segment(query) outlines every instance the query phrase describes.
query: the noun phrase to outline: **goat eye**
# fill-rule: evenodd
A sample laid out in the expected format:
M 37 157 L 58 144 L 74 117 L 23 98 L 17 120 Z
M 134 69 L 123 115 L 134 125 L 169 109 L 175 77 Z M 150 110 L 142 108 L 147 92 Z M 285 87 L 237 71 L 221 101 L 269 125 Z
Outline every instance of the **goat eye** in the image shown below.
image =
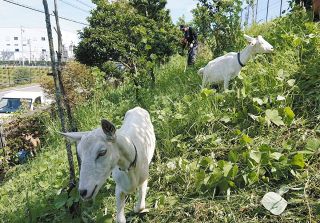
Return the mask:
M 99 152 L 97 158 L 101 157 L 105 155 L 106 155 L 107 151 L 108 150 L 103 150 Z

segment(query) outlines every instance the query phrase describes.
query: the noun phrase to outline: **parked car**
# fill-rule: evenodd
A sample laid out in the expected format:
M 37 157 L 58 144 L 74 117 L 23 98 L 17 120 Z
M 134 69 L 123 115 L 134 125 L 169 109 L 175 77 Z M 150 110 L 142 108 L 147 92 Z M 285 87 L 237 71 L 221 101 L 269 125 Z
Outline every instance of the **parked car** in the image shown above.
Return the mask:
M 36 107 L 51 103 L 51 101 L 47 100 L 44 95 L 44 93 L 40 91 L 36 92 L 18 91 L 14 90 L 5 94 L 0 100 L 0 117 L 10 116 L 9 115 L 22 109 L 23 108 L 30 111 L 35 110 Z

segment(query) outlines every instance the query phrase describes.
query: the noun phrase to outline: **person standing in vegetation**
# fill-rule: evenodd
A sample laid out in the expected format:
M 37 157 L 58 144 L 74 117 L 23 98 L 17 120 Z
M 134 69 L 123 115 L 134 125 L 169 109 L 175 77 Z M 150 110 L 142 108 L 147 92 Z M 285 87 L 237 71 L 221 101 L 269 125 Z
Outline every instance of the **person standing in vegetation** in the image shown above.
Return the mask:
M 197 34 L 193 28 L 192 27 L 188 27 L 184 25 L 180 25 L 180 29 L 183 33 L 184 31 L 184 37 L 182 41 L 184 45 L 184 49 L 185 47 L 189 47 L 188 52 L 188 65 L 193 65 L 195 62 L 197 51 L 198 45 Z

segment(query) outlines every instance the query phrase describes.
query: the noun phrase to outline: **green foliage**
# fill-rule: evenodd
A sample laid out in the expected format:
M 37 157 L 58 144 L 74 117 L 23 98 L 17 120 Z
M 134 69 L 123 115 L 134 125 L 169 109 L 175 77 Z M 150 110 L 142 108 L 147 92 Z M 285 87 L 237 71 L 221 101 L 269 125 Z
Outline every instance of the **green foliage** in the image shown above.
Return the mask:
M 31 75 L 32 77 L 31 71 L 30 69 L 21 67 L 21 68 L 16 69 L 13 76 L 14 82 L 14 83 L 18 84 L 31 83 Z
M 127 78 L 117 89 L 105 85 L 104 74 L 97 68 L 92 68 L 92 74 L 95 78 L 94 95 L 91 99 L 75 107 L 75 115 L 80 129 L 85 131 L 97 127 L 102 117 L 112 121 L 119 127 L 127 110 L 138 105 L 142 106 L 150 112 L 157 139 L 156 154 L 150 167 L 149 188 L 147 199 L 148 206 L 152 210 L 144 217 L 129 214 L 132 222 L 270 222 L 305 222 L 311 218 L 316 222 L 320 222 L 318 198 L 320 194 L 319 155 L 320 150 L 319 127 L 319 111 L 317 101 L 318 85 L 307 81 L 310 77 L 317 84 L 319 70 L 315 59 L 320 57 L 318 40 L 309 36 L 319 35 L 319 26 L 307 22 L 308 16 L 300 11 L 269 23 L 245 31 L 252 35 L 262 34 L 275 48 L 275 53 L 268 55 L 259 55 L 243 69 L 241 75 L 232 82 L 230 91 L 224 93 L 220 90 L 200 89 L 201 81 L 196 72 L 209 58 L 198 60 L 194 68 L 190 68 L 184 73 L 185 58 L 177 56 L 155 70 L 155 74 L 159 77 L 153 90 L 140 86 L 141 101 L 137 101 L 135 95 L 135 86 Z M 47 122 L 48 132 L 45 139 L 50 143 L 45 151 L 32 162 L 8 173 L 0 188 L 0 218 L 7 222 L 20 222 L 26 219 L 25 212 L 30 222 L 71 222 L 67 207 L 79 199 L 76 193 L 67 198 L 64 188 L 68 181 L 66 157 L 61 138 L 56 134 L 59 126 L 54 119 Z M 94 203 L 81 203 L 81 214 L 73 219 L 74 222 L 82 221 L 87 222 L 112 221 L 115 215 L 114 183 L 108 180 L 99 193 Z M 286 187 L 290 189 L 285 195 L 290 204 L 282 216 L 273 216 L 261 206 L 260 201 L 264 193 Z M 130 210 L 135 200 L 132 195 L 127 197 L 127 206 Z M 308 86 L 308 94 L 304 85 Z
M 76 58 L 81 62 L 88 65 L 102 67 L 105 62 L 109 60 L 118 61 L 127 65 L 130 69 L 131 73 L 152 71 L 155 65 L 161 62 L 164 62 L 177 51 L 177 31 L 171 21 L 168 10 L 165 9 L 166 1 L 127 1 L 123 0 L 110 3 L 103 1 L 96 1 L 97 6 L 89 18 L 90 26 L 85 28 L 80 34 L 81 41 L 76 50 Z
M 31 116 L 21 115 L 18 114 L 14 116 L 10 122 L 6 122 L 2 125 L 4 134 L 6 133 L 5 139 L 7 147 L 0 148 L 0 175 L 6 172 L 10 166 L 13 166 L 19 163 L 18 152 L 24 150 L 28 152 L 29 156 L 35 156 L 39 151 L 41 147 L 40 146 L 34 146 L 29 138 L 32 136 L 32 138 L 37 139 L 41 142 L 45 141 L 44 137 L 46 132 L 46 128 L 44 123 L 49 119 L 47 112 L 42 112 L 40 111 L 35 113 Z
M 46 76 L 50 69 L 50 68 L 46 67 L 40 68 L 42 67 L 13 67 L 9 66 L 7 67 L 2 67 L 0 70 L 0 88 L 2 88 L 12 86 L 21 85 L 19 84 L 37 83 L 45 76 Z
M 199 4 L 198 4 L 196 9 L 193 10 L 194 20 L 194 24 L 198 29 L 200 34 L 203 38 L 210 46 L 215 56 L 219 56 L 226 52 L 233 51 L 239 48 L 241 41 L 238 36 L 241 36 L 240 23 L 240 19 L 239 14 L 241 10 L 242 1 L 238 0 L 233 1 L 227 0 L 222 1 L 218 0 L 199 0 Z

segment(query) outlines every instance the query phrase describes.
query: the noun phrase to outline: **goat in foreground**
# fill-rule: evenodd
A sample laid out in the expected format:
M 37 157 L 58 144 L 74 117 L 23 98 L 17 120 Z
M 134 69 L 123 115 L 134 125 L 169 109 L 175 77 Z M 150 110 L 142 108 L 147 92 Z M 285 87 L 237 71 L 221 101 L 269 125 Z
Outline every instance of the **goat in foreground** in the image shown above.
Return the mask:
M 88 132 L 78 132 L 62 133 L 65 137 L 78 142 L 77 146 L 77 150 L 81 160 L 81 165 L 79 185 L 79 191 L 81 196 L 85 201 L 94 198 L 103 184 L 112 172 L 112 176 L 116 183 L 115 196 L 116 194 L 117 216 L 117 222 L 122 223 L 126 222 L 124 210 L 126 194 L 134 192 L 138 189 L 138 199 L 134 209 L 135 213 L 140 213 L 146 211 L 145 206 L 145 201 L 147 190 L 147 179 L 149 175 L 149 167 L 155 148 L 155 136 L 153 126 L 148 112 L 140 107 L 135 108 L 127 111 L 121 128 L 117 130 L 113 124 L 106 120 L 101 120 L 101 127 Z
M 224 82 L 224 90 L 228 90 L 229 81 L 235 77 L 239 74 L 241 70 L 249 60 L 251 57 L 259 53 L 271 53 L 273 50 L 273 46 L 269 44 L 266 40 L 264 40 L 262 36 L 258 36 L 257 38 L 253 38 L 247 35 L 243 35 L 250 44 L 244 49 L 240 53 L 231 52 L 223 56 L 217 58 L 211 61 L 203 68 L 198 71 L 199 76 L 202 77 L 202 88 L 206 87 L 207 84 L 211 83 L 215 83 Z

